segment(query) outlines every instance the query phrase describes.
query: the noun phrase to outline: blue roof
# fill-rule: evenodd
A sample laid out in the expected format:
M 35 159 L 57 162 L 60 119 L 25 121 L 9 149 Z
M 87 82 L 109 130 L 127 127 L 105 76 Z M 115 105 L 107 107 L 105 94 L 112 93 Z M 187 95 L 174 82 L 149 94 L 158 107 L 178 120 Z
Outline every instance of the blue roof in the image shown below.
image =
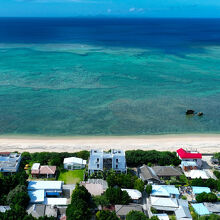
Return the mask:
M 44 202 L 44 199 L 45 195 L 44 190 L 35 190 L 33 191 L 28 191 L 28 194 L 30 198 L 30 202 L 33 203 L 39 203 Z
M 158 196 L 168 196 L 168 197 L 173 194 L 178 195 L 180 194 L 178 189 L 173 185 L 152 185 L 152 191 L 151 195 Z
M 200 215 L 209 215 L 210 213 L 207 208 L 202 204 L 204 203 L 194 203 L 196 204 L 192 204 L 192 206 L 197 214 Z
M 199 194 L 204 192 L 208 193 L 212 192 L 211 191 L 209 187 L 201 187 L 193 186 L 192 189 L 194 194 Z

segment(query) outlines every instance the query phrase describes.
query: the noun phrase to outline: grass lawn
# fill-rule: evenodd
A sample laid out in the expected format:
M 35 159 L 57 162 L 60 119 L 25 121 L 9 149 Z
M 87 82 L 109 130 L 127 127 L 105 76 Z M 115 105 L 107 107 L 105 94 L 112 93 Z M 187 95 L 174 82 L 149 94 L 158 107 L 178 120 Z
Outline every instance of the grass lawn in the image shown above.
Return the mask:
M 80 170 L 62 170 L 59 175 L 58 180 L 63 181 L 64 181 L 65 184 L 75 184 L 83 180 L 83 178 L 84 170 L 82 169 Z

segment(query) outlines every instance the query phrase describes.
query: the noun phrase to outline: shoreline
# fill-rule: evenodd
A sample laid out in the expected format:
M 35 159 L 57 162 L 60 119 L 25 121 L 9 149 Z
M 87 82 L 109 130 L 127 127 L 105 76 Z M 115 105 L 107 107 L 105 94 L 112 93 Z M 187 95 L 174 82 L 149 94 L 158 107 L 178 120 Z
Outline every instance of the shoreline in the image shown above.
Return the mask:
M 202 153 L 211 153 L 220 152 L 220 134 L 162 134 L 162 135 L 118 136 L 51 136 L 29 135 L 0 135 L 0 152 L 9 151 L 17 151 L 22 152 L 26 151 L 33 152 L 40 152 L 44 151 L 57 152 L 74 152 L 82 150 L 90 150 L 94 148 L 108 150 L 113 148 L 117 148 L 125 150 L 133 150 L 138 149 L 147 150 L 170 151 L 175 151 L 181 147 L 191 149 L 196 149 Z

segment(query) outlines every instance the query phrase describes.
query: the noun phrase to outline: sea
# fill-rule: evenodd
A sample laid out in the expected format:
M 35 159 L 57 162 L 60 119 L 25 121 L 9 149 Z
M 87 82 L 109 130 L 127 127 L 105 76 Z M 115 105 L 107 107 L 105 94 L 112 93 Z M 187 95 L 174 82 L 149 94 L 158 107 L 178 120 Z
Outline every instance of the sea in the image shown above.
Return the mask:
M 0 18 L 0 135 L 35 135 L 58 136 L 101 135 L 141 135 L 164 134 L 208 133 L 220 133 L 220 19 L 208 19 L 114 18 Z M 186 109 L 192 109 L 196 112 L 203 112 L 204 116 L 185 116 Z

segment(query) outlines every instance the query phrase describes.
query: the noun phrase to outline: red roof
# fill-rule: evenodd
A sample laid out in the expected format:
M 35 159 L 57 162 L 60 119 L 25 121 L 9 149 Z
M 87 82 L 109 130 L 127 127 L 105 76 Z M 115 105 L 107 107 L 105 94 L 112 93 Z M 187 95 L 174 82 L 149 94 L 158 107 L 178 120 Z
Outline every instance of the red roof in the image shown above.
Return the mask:
M 0 152 L 0 155 L 10 155 L 10 152 Z
M 202 159 L 202 154 L 200 153 L 194 153 L 188 152 L 185 150 L 181 148 L 177 150 L 177 153 L 181 159 Z
M 41 166 L 40 169 L 40 174 L 55 174 L 56 170 L 56 166 Z

